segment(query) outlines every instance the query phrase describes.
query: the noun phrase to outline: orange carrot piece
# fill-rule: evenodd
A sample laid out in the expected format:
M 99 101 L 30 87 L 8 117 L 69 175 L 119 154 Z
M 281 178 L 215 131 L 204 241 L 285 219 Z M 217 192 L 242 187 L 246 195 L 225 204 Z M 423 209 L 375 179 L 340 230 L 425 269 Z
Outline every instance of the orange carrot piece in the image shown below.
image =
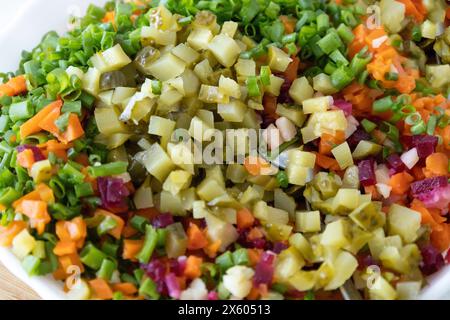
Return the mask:
M 292 18 L 285 15 L 281 15 L 280 18 L 280 19 L 283 24 L 285 31 L 286 34 L 290 34 L 294 32 L 295 30 L 296 24 L 296 20 Z
M 108 12 L 107 12 L 102 20 L 103 23 L 114 23 L 115 21 L 115 11 L 110 11 Z
M 99 209 L 97 209 L 95 213 L 96 217 L 98 215 L 108 216 L 112 218 L 116 221 L 117 225 L 113 230 L 108 231 L 108 235 L 109 234 L 117 239 L 121 238 L 122 231 L 125 225 L 124 220 L 120 217 L 112 213 L 105 210 Z
M 207 256 L 211 258 L 215 258 L 222 244 L 222 241 L 219 239 L 209 245 L 203 249 Z
M 300 63 L 300 59 L 297 57 L 292 57 L 292 61 L 288 66 L 286 70 L 285 70 L 283 74 L 286 81 L 291 82 L 295 81 L 298 77 L 298 71 Z
M 26 223 L 23 221 L 13 221 L 7 226 L 6 227 L 0 226 L 0 246 L 7 247 L 11 246 L 12 242 L 16 235 L 26 228 Z
M 442 230 L 433 230 L 430 237 L 432 245 L 435 247 L 441 252 L 443 252 L 446 250 L 450 247 L 450 225 L 448 224 L 442 224 L 443 227 Z
M 58 136 L 60 133 L 60 131 L 56 125 L 55 122 L 60 116 L 61 115 L 61 111 L 59 108 L 55 108 L 39 123 L 39 127 L 43 130 L 53 134 L 54 136 Z
M 34 157 L 33 151 L 29 149 L 26 149 L 21 152 L 17 154 L 17 163 L 22 167 L 27 169 L 31 169 L 31 168 L 35 162 Z
M 10 79 L 7 83 L 3 84 L 0 85 L 0 97 L 4 95 L 12 97 L 27 92 L 26 79 L 24 75 L 20 75 L 18 76 Z
M 261 249 L 247 249 L 248 255 L 249 257 L 249 261 L 251 266 L 255 266 L 260 260 L 261 254 L 262 254 Z
M 432 154 L 426 158 L 426 167 L 424 170 L 425 176 L 429 177 L 436 176 L 443 176 L 448 175 L 449 158 L 448 158 L 446 154 L 442 153 L 434 153 Z
M 404 4 L 405 6 L 405 14 L 408 16 L 413 16 L 416 20 L 416 21 L 420 23 L 424 21 L 425 17 L 425 15 L 421 12 L 418 9 L 414 3 L 410 0 L 397 0 L 400 2 Z
M 389 184 L 392 188 L 392 193 L 398 195 L 402 195 L 406 193 L 409 190 L 411 182 L 415 180 L 412 176 L 405 172 L 401 172 L 392 176 L 390 179 Z
M 83 136 L 84 134 L 84 130 L 82 126 L 78 116 L 77 115 L 72 113 L 69 117 L 68 126 L 66 132 L 65 131 L 62 135 L 62 139 L 61 137 L 60 140 L 67 143 L 67 142 L 71 142 Z
M 260 157 L 256 157 L 250 156 L 244 160 L 244 166 L 245 168 L 251 175 L 256 176 L 261 175 L 268 171 L 269 170 L 271 166 L 269 162 Z
M 188 278 L 191 279 L 195 279 L 200 277 L 202 273 L 201 268 L 201 264 L 203 263 L 203 259 L 199 257 L 192 255 L 191 255 L 187 258 L 186 262 L 186 266 L 184 271 L 184 275 Z
M 60 109 L 64 103 L 60 100 L 58 100 L 54 102 L 45 107 L 34 116 L 23 124 L 20 128 L 20 135 L 22 139 L 27 137 L 28 136 L 41 131 L 41 129 L 39 125 L 46 117 L 49 113 L 50 113 L 55 109 Z
M 123 249 L 122 258 L 126 260 L 130 260 L 135 261 L 136 259 L 136 255 L 141 251 L 143 244 L 143 240 L 128 240 L 128 239 L 123 241 Z
M 237 224 L 238 228 L 242 229 L 246 229 L 252 227 L 255 221 L 255 219 L 252 213 L 247 208 L 243 208 L 238 211 L 237 212 Z
M 188 249 L 191 250 L 197 250 L 205 248 L 208 244 L 208 241 L 205 235 L 202 231 L 196 224 L 190 223 L 187 231 L 188 241 Z
M 341 144 L 345 141 L 345 133 L 346 132 L 337 130 L 334 135 L 326 133 L 323 133 L 320 140 L 319 149 L 319 153 L 323 154 L 324 155 L 330 155 L 332 149 Z
M 96 298 L 103 300 L 111 300 L 113 297 L 113 292 L 111 288 L 108 283 L 104 280 L 99 278 L 89 281 L 90 286 L 94 292 Z
M 58 256 L 63 256 L 73 254 L 77 252 L 77 250 L 76 243 L 73 241 L 59 241 L 56 245 L 53 251 L 54 254 Z
M 130 296 L 136 294 L 138 291 L 136 287 L 133 283 L 118 283 L 112 285 L 113 290 L 116 291 L 122 292 L 125 295 Z
M 319 153 L 317 153 L 316 156 L 316 165 L 320 167 L 325 169 L 329 169 L 333 171 L 339 171 L 340 169 L 340 167 L 337 161 L 334 159 L 330 157 L 328 157 Z
M 53 190 L 45 184 L 43 183 L 39 183 L 35 188 L 36 191 L 38 192 L 40 200 L 50 204 L 55 202 L 55 198 L 53 192 Z

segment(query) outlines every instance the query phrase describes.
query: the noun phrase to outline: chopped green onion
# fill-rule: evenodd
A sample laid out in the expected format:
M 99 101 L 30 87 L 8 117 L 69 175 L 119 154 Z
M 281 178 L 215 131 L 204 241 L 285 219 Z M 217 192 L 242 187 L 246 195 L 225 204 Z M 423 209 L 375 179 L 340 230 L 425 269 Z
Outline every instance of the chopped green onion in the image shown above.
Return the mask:
M 334 71 L 331 75 L 331 81 L 334 87 L 338 89 L 342 89 L 348 85 L 353 81 L 354 77 L 354 76 L 351 72 L 351 70 L 343 66 Z
M 417 25 L 413 27 L 411 33 L 411 37 L 414 42 L 420 42 L 422 39 L 422 34 L 420 26 L 417 26 Z
M 13 188 L 11 187 L 7 187 L 9 188 L 4 188 L 4 189 L 0 191 L 0 204 L 1 204 L 7 207 L 11 205 L 13 202 L 21 197 L 21 193 Z
M 40 259 L 32 255 L 29 255 L 25 257 L 22 262 L 22 266 L 28 274 L 28 275 L 32 276 L 37 274 L 41 261 Z
M 426 130 L 426 126 L 423 120 L 417 124 L 410 128 L 411 132 L 413 135 L 417 135 L 425 133 Z
M 247 249 L 243 248 L 237 250 L 232 253 L 232 258 L 235 266 L 236 265 L 248 265 L 249 261 L 248 253 Z
M 437 123 L 437 119 L 436 115 L 431 115 L 428 120 L 427 127 L 427 134 L 430 135 L 434 135 L 434 134 L 436 127 Z
M 63 106 L 61 110 L 62 113 L 74 113 L 80 116 L 81 116 L 81 113 L 82 105 L 81 101 L 66 101 Z
M 329 54 L 343 45 L 339 37 L 336 33 L 332 32 L 330 33 L 329 33 L 320 40 L 317 44 L 322 50 L 325 54 Z
M 83 184 L 75 185 L 74 188 L 76 196 L 80 198 L 93 195 L 94 193 L 92 186 L 90 183 L 81 183 Z
M 102 177 L 118 175 L 125 173 L 127 171 L 128 163 L 124 162 L 113 162 L 111 163 L 99 166 L 92 166 L 88 168 L 88 172 L 91 176 L 96 178 L 98 177 Z
M 282 44 L 295 43 L 297 39 L 297 33 L 290 33 L 292 34 L 284 35 L 281 40 Z
M 249 97 L 256 97 L 261 95 L 260 89 L 259 87 L 257 78 L 255 76 L 252 76 L 248 77 L 246 82 L 247 86 L 248 92 Z
M 139 295 L 141 295 L 149 298 L 154 300 L 158 300 L 160 296 L 159 292 L 158 292 L 156 283 L 151 279 L 150 278 L 146 278 L 141 285 L 139 289 Z
M 83 263 L 84 264 L 92 269 L 97 270 L 101 267 L 103 262 L 107 257 L 107 255 L 95 247 L 93 244 L 90 243 L 84 247 L 80 254 L 80 258 Z
M 339 50 L 334 50 L 329 56 L 337 65 L 338 66 L 342 66 L 342 65 L 346 66 L 350 63 L 349 62 Z
M 400 78 L 398 78 L 398 73 L 393 72 L 389 72 L 385 74 L 385 79 L 391 81 L 396 81 Z
M 33 107 L 30 101 L 26 100 L 24 101 L 12 104 L 9 109 L 9 115 L 10 119 L 14 122 L 31 118 L 33 115 Z
M 394 103 L 391 96 L 387 96 L 374 102 L 373 105 L 373 110 L 378 113 L 386 112 L 386 111 L 390 110 Z
M 122 292 L 118 291 L 116 292 L 114 292 L 113 295 L 113 300 L 117 301 L 124 300 L 124 296 Z
M 286 188 L 288 187 L 289 183 L 287 175 L 284 171 L 280 171 L 277 175 L 276 177 L 278 184 L 281 188 Z
M 294 55 L 297 51 L 297 47 L 295 43 L 288 43 L 288 45 L 287 43 L 285 47 L 287 50 L 289 55 Z
M 143 233 L 145 233 L 145 228 L 148 223 L 149 225 L 149 222 L 147 218 L 140 216 L 136 215 L 132 217 L 132 218 L 130 221 L 131 226 L 135 229 Z
M 119 245 L 106 241 L 102 244 L 101 250 L 108 255 L 112 257 L 115 257 L 117 254 L 119 247 Z
M 221 255 L 217 257 L 215 261 L 216 265 L 218 265 L 222 272 L 224 272 L 228 269 L 232 267 L 234 264 L 233 260 L 233 256 L 230 251 L 227 251 Z
M 329 16 L 325 13 L 324 13 L 317 15 L 317 30 L 321 33 L 327 31 L 330 26 L 330 20 Z
M 146 225 L 145 230 L 145 237 L 144 244 L 141 250 L 137 255 L 136 257 L 139 261 L 141 263 L 148 263 L 152 255 L 157 243 L 158 237 L 157 233 L 154 227 L 150 225 Z
M 112 230 L 117 227 L 117 221 L 113 218 L 109 216 L 106 216 L 97 227 L 97 232 L 99 236 L 101 236 Z
M 56 127 L 57 127 L 60 132 L 65 132 L 67 129 L 69 122 L 70 113 L 67 112 L 67 113 L 62 114 L 55 122 Z
M 151 84 L 152 92 L 152 93 L 156 95 L 160 95 L 162 91 L 162 82 L 158 80 L 152 80 Z
M 337 32 L 340 37 L 344 42 L 348 43 L 352 42 L 355 36 L 352 31 L 349 27 L 342 23 L 342 25 L 341 23 L 337 29 Z
M 405 122 L 407 124 L 411 126 L 417 125 L 422 119 L 420 114 L 416 112 L 416 113 L 411 114 L 406 117 Z
M 116 267 L 116 264 L 112 261 L 109 259 L 107 258 L 103 260 L 100 268 L 97 273 L 97 277 L 103 279 L 107 281 L 110 281 L 114 271 L 115 271 Z
M 370 133 L 378 126 L 375 123 L 369 120 L 365 119 L 364 118 L 361 122 L 361 124 L 366 132 L 369 133 Z
M 271 74 L 271 70 L 269 66 L 261 66 L 260 75 L 260 79 L 261 83 L 265 86 L 269 86 L 271 82 L 270 77 L 272 73 Z
M 10 123 L 10 119 L 8 115 L 1 115 L 0 118 L 0 133 L 5 133 L 9 128 Z

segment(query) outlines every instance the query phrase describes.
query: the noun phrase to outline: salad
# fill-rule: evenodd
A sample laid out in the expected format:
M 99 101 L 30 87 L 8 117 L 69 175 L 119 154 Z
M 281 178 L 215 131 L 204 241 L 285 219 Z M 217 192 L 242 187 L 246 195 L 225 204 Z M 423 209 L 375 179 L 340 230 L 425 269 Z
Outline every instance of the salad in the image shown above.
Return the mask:
M 62 36 L 50 31 L 32 52 L 24 52 L 17 72 L 0 74 L 0 245 L 11 248 L 30 276 L 51 275 L 64 286 L 70 299 L 211 299 L 344 299 L 349 288 L 363 299 L 416 299 L 430 276 L 450 262 L 449 186 L 450 117 L 450 9 L 444 0 L 321 1 L 303 0 L 183 0 L 107 2 L 104 7 L 90 6 L 84 17 L 71 19 L 71 30 Z

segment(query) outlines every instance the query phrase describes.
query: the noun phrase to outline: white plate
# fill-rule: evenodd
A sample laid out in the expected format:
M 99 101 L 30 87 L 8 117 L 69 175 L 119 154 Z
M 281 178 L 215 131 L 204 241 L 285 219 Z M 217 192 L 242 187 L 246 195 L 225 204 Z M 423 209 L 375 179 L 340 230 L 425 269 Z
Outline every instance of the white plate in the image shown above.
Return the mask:
M 51 30 L 55 30 L 61 33 L 66 30 L 69 16 L 73 14 L 82 14 L 90 3 L 101 4 L 105 2 L 104 0 L 21 0 L 17 1 L 5 0 L 0 0 L 0 20 L 3 24 L 0 30 L 0 72 L 15 71 L 20 60 L 20 54 L 22 50 L 30 50 L 37 45 L 44 34 Z M 31 287 L 44 299 L 56 300 L 65 298 L 61 283 L 53 280 L 50 276 L 46 277 L 29 277 L 22 268 L 20 263 L 8 249 L 0 248 L 0 261 L 16 276 Z M 431 284 L 422 291 L 421 299 L 443 299 L 450 300 L 450 265 L 443 270 L 429 279 Z

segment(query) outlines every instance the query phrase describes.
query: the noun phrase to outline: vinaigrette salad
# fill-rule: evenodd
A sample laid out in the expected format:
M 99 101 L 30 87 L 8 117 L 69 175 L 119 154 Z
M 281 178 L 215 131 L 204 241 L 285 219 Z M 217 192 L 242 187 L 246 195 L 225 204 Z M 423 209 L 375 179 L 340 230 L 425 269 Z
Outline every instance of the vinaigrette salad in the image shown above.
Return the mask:
M 302 0 L 152 0 L 108 1 L 103 8 L 91 5 L 83 18 L 72 18 L 70 30 L 62 36 L 50 31 L 32 52 L 24 52 L 17 72 L 0 74 L 0 245 L 10 248 L 31 277 L 50 275 L 65 284 L 64 289 L 69 299 L 179 299 L 183 300 L 272 299 L 345 299 L 345 285 L 352 285 L 364 299 L 416 299 L 428 278 L 449 263 L 450 145 L 450 9 L 443 0 L 322 1 Z

